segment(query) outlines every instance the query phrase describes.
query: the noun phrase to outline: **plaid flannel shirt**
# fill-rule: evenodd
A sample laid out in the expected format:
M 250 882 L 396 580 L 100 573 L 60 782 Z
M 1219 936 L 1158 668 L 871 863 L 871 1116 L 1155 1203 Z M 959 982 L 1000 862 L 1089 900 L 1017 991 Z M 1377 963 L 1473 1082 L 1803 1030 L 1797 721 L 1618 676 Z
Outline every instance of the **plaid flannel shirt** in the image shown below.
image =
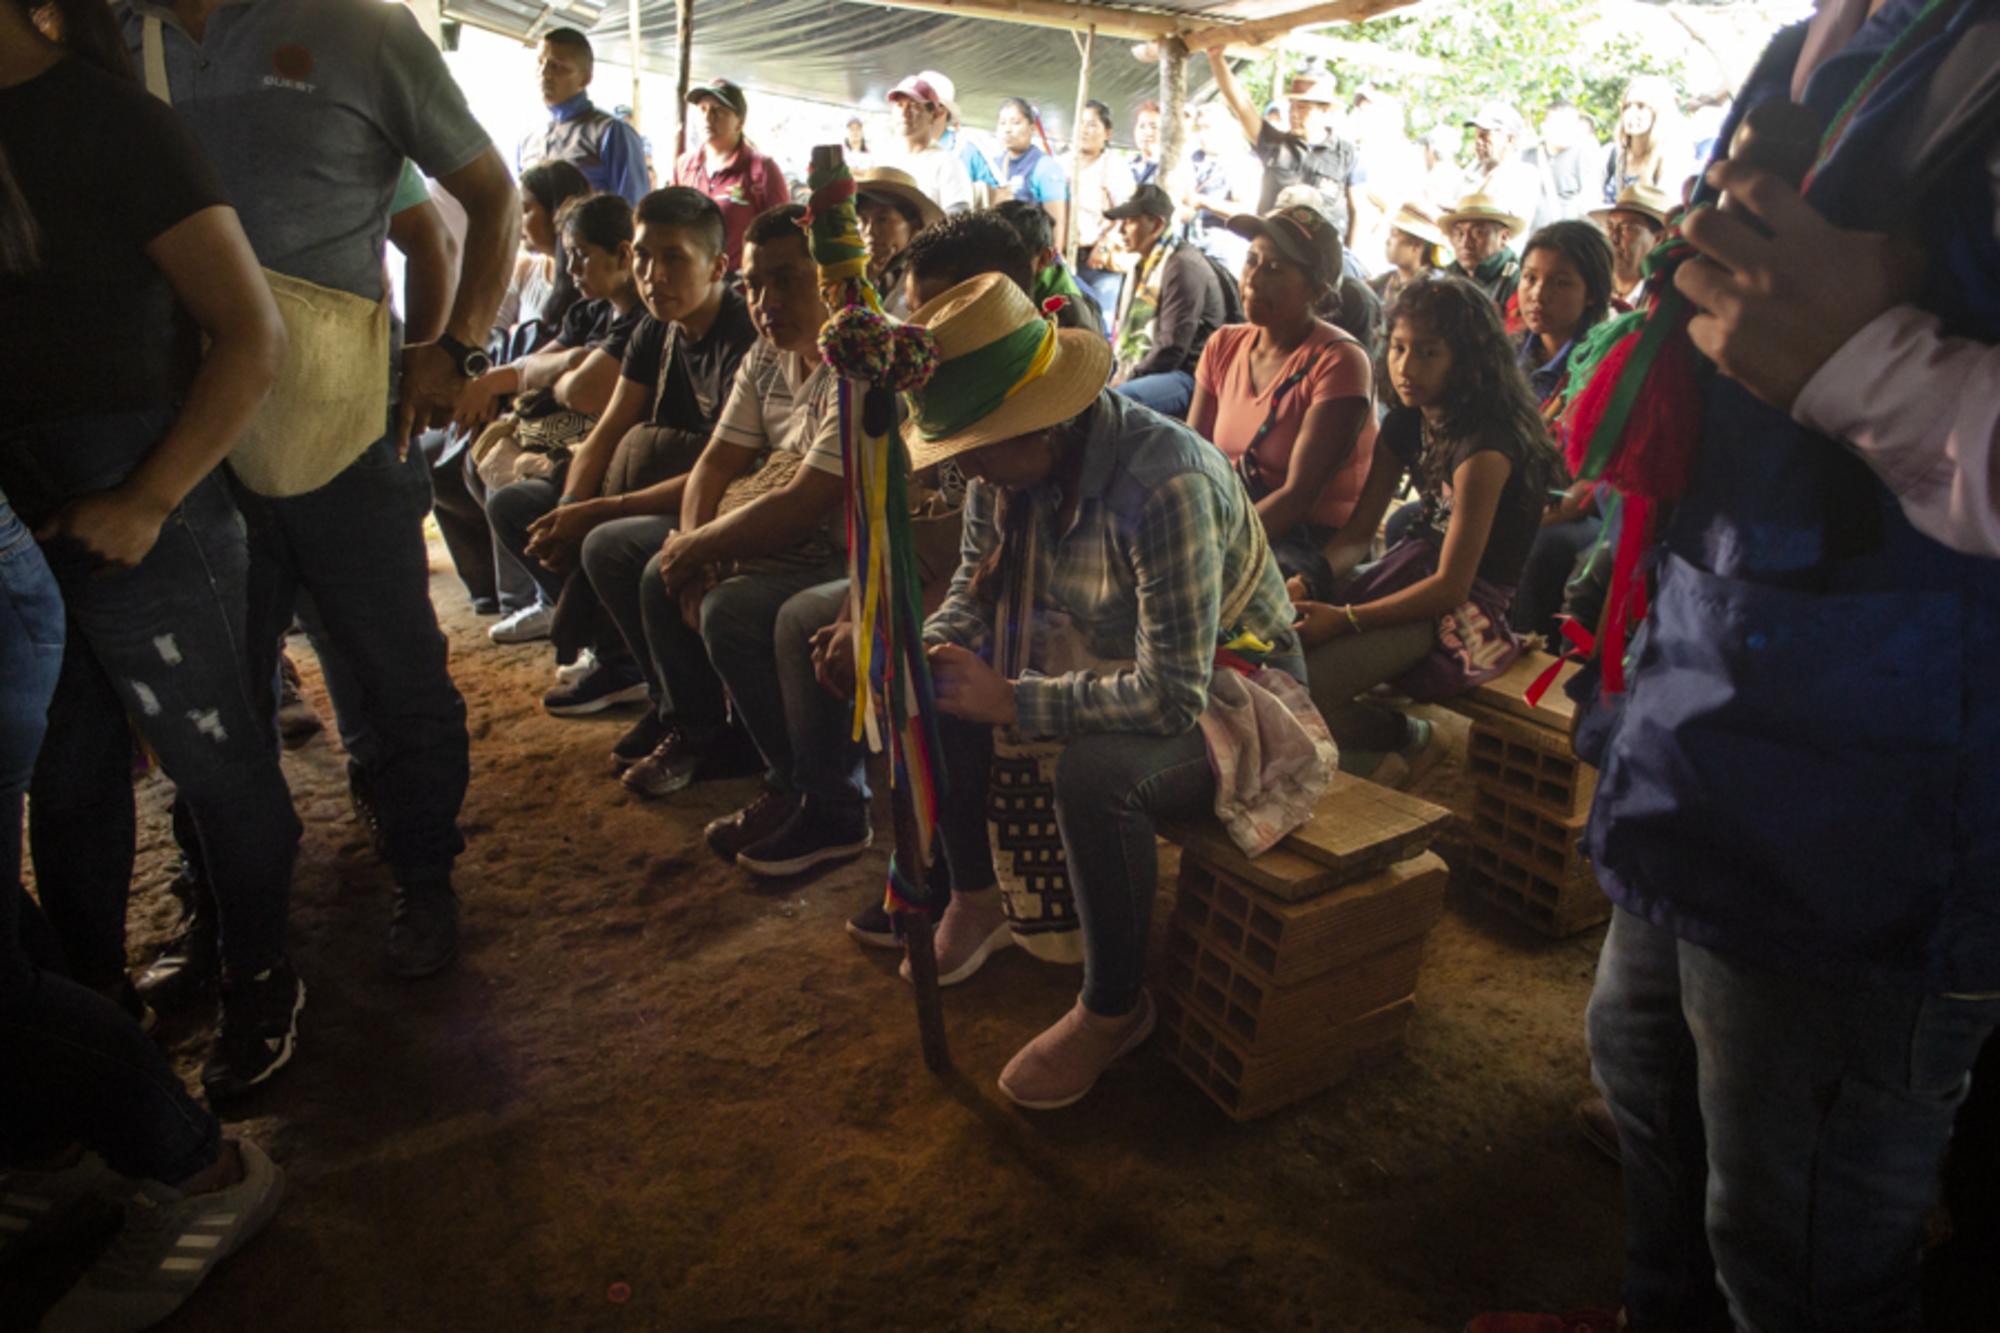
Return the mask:
M 1028 670 L 1015 684 L 1016 728 L 1026 738 L 1057 738 L 1096 731 L 1178 735 L 1195 725 L 1205 707 L 1225 589 L 1236 585 L 1253 547 L 1248 524 L 1262 521 L 1223 455 L 1191 430 L 1107 391 L 1098 398 L 1079 482 L 1079 505 L 1067 532 L 1055 530 L 1062 497 L 1052 482 L 1030 491 L 1032 530 L 1028 543 L 1038 613 L 1063 612 L 1099 660 L 1133 662 L 1116 672 L 1076 671 L 1054 677 Z M 997 488 L 976 480 L 967 489 L 960 567 L 944 602 L 925 624 L 927 643 L 956 643 L 991 658 L 994 608 L 968 595 L 970 576 L 1000 541 Z M 1240 624 L 1288 655 L 1299 654 L 1290 603 L 1275 562 L 1267 556 L 1257 591 Z

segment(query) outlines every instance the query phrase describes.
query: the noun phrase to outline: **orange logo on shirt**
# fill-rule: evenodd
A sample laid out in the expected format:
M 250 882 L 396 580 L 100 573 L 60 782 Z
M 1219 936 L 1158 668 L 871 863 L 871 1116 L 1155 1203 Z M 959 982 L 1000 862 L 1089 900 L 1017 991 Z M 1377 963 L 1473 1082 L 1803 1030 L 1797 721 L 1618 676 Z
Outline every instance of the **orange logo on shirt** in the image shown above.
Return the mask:
M 303 81 L 310 77 L 314 69 L 314 59 L 310 51 L 302 45 L 294 43 L 279 46 L 273 53 L 273 67 L 280 76 L 290 81 Z

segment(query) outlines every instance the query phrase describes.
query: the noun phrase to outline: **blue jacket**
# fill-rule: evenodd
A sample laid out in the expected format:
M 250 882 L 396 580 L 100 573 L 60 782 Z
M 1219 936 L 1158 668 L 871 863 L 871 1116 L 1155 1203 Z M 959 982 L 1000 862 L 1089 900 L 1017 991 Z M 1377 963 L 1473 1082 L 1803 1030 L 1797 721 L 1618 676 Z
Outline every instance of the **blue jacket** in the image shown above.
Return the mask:
M 1787 973 L 1870 982 L 1923 993 L 2000 991 L 2000 561 L 1959 554 L 1917 532 L 1869 469 L 1838 442 L 1816 435 L 1718 375 L 1706 383 L 1702 441 L 1689 495 L 1675 508 L 1655 557 L 1651 616 L 1633 644 L 1630 690 L 1622 699 L 1586 711 L 1578 749 L 1602 770 L 1586 843 L 1605 889 L 1621 906 L 1692 941 Z M 1921 305 L 1943 318 L 1947 334 L 2000 343 L 2000 254 L 1983 141 L 1966 145 L 1913 203 L 1931 265 Z M 1946 30 L 1918 48 L 1855 119 L 1807 193 L 1821 213 L 1842 226 L 1881 226 L 1896 159 L 1886 137 L 1917 108 L 1940 47 L 1997 0 L 1963 0 Z M 1893 0 L 1811 81 L 1806 98 L 1828 122 L 1889 42 L 1913 20 L 1921 0 Z M 1734 118 L 1765 99 L 1787 96 L 1803 27 L 1779 34 L 1736 104 Z

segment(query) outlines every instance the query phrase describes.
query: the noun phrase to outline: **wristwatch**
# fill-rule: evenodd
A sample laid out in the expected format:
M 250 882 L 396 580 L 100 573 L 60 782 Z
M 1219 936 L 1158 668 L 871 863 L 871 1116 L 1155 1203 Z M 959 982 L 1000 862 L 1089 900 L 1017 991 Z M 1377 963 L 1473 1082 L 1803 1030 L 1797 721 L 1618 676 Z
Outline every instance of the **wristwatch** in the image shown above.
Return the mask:
M 445 333 L 436 338 L 437 344 L 452 357 L 461 376 L 468 379 L 477 378 L 492 367 L 492 359 L 484 349 L 468 345 Z

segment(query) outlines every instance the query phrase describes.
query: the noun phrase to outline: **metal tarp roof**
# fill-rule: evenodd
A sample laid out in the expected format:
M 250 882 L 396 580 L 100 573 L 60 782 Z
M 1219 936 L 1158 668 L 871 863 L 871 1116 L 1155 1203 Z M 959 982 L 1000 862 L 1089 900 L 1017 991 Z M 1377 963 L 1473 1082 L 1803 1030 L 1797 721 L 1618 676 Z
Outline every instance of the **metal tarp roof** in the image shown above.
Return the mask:
M 972 125 L 990 125 L 1003 97 L 1026 96 L 1066 121 L 1075 96 L 1080 59 L 1071 33 L 1055 28 L 881 7 L 847 0 L 697 0 L 693 17 L 692 66 L 695 77 L 731 77 L 751 88 L 843 105 L 878 106 L 896 80 L 922 69 L 935 68 L 955 80 L 961 112 Z M 620 0 L 550 5 L 531 0 L 447 0 L 445 16 L 522 38 L 563 25 L 587 30 L 606 60 L 626 64 L 627 6 Z M 1092 63 L 1090 94 L 1112 107 L 1123 138 L 1133 105 L 1157 92 L 1157 66 L 1133 58 L 1131 40 L 1099 37 Z M 1175 3 L 1121 8 L 1127 16 L 1141 10 L 1196 19 L 1256 19 L 1298 10 L 1307 0 L 1179 0 Z M 658 0 L 640 0 L 645 68 L 671 74 L 675 64 L 675 6 Z M 1206 82 L 1206 64 L 1189 62 L 1190 87 Z

